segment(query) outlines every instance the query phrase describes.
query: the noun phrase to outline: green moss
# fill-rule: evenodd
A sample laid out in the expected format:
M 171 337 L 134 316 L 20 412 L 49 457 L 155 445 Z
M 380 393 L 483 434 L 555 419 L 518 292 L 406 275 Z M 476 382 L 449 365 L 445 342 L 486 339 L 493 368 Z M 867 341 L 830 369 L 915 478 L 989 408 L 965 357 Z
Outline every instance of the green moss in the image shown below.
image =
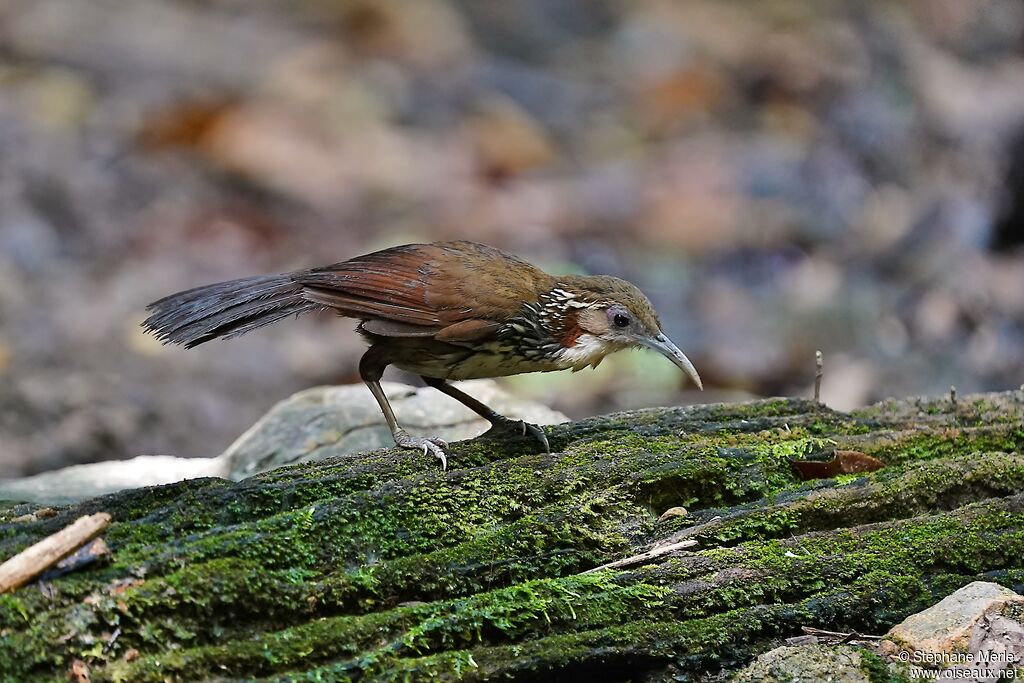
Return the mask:
M 950 429 L 936 430 L 928 429 L 908 431 L 890 434 L 864 445 L 865 452 L 891 465 L 899 464 L 915 460 L 925 460 L 943 457 L 966 455 L 978 452 L 1024 452 L 1024 428 L 1018 424 L 962 429 Z
M 906 676 L 891 668 L 887 661 L 869 650 L 864 649 L 860 651 L 861 669 L 868 677 L 870 683 L 910 683 L 910 679 Z
M 545 632 L 567 623 L 579 628 L 609 620 L 621 620 L 659 607 L 667 589 L 638 582 L 627 586 L 613 583 L 607 574 L 593 574 L 526 582 L 507 588 L 461 599 L 414 607 L 399 607 L 383 615 L 329 618 L 270 634 L 263 638 L 184 650 L 156 659 L 150 658 L 125 666 L 115 665 L 110 672 L 114 680 L 137 681 L 160 681 L 169 676 L 189 676 L 212 670 L 238 674 L 268 673 L 308 659 L 359 654 L 359 667 L 374 670 L 384 662 L 440 648 L 509 639 L 536 632 Z
M 1021 459 L 1020 395 L 964 400 L 957 413 L 930 412 L 915 402 L 891 402 L 847 416 L 808 401 L 777 399 L 752 403 L 638 411 L 549 429 L 557 454 L 536 454 L 532 443 L 479 440 L 457 445 L 452 472 L 440 473 L 430 458 L 394 451 L 288 467 L 240 483 L 202 480 L 119 494 L 60 511 L 56 518 L 14 523 L 0 515 L 0 556 L 8 555 L 84 514 L 106 509 L 116 519 L 105 536 L 114 553 L 111 562 L 53 580 L 45 592 L 31 586 L 0 598 L 0 669 L 14 681 L 63 680 L 72 657 L 89 661 L 94 681 L 197 680 L 228 676 L 305 680 L 504 679 L 651 672 L 705 674 L 740 665 L 781 635 L 792 635 L 804 624 L 836 629 L 880 630 L 961 585 L 982 578 L 1020 589 L 1024 576 L 1017 566 L 1024 551 L 1024 464 Z M 810 482 L 797 481 L 790 460 L 826 456 L 835 448 L 862 450 L 888 462 L 881 472 Z M 614 572 L 579 572 L 689 535 L 700 545 Z M 690 516 L 657 522 L 665 508 L 686 505 Z M 141 653 L 135 661 L 123 660 L 131 648 Z
M 938 508 L 952 508 L 964 501 L 996 495 L 1009 495 L 1024 488 L 1024 457 L 999 453 L 973 454 L 909 463 L 867 474 L 845 476 L 832 481 L 820 481 L 799 484 L 777 490 L 770 497 L 730 511 L 720 522 L 707 525 L 692 537 L 701 540 L 727 544 L 750 539 L 774 538 L 847 524 L 860 524 L 884 520 L 897 515 L 919 514 Z

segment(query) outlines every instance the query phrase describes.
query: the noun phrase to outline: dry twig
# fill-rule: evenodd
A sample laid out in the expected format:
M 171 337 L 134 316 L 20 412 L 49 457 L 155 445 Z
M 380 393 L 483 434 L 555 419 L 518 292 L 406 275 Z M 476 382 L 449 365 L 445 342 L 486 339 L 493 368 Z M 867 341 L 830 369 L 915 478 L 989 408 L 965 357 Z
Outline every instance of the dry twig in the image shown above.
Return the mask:
M 25 584 L 52 566 L 103 531 L 111 522 L 111 515 L 107 513 L 97 513 L 92 515 L 81 517 L 70 525 L 36 543 L 0 565 L 0 594 L 13 590 Z
M 801 629 L 805 634 L 815 636 L 838 644 L 842 644 L 854 641 L 865 640 L 876 641 L 880 640 L 884 637 L 880 635 L 868 635 L 859 633 L 855 631 L 851 632 L 842 632 L 830 631 L 807 626 L 803 626 Z
M 814 400 L 816 403 L 820 403 L 820 392 L 823 375 L 823 353 L 818 349 L 815 353 L 815 361 L 816 369 L 814 385 Z
M 683 541 L 664 546 L 657 547 L 645 552 L 622 559 L 584 571 L 582 574 L 586 574 L 595 572 L 606 569 L 613 569 L 645 563 L 660 556 L 679 550 L 695 546 L 699 543 L 691 538 Z

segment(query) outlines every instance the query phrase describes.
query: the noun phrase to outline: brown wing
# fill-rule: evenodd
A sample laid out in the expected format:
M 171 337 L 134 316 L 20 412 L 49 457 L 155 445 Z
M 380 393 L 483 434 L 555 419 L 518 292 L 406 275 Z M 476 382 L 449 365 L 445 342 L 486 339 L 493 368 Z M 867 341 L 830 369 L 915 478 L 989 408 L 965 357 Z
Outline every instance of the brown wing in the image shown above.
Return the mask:
M 308 299 L 334 308 L 351 317 L 366 319 L 381 319 L 407 324 L 440 328 L 446 326 L 441 316 L 445 311 L 433 301 L 429 294 L 429 276 L 441 254 L 431 245 L 406 245 L 377 252 L 332 265 L 294 274 L 292 280 L 304 286 Z
M 293 274 L 292 279 L 303 286 L 307 300 L 335 308 L 346 316 L 382 323 L 364 325 L 365 330 L 389 336 L 423 336 L 437 334 L 452 341 L 474 341 L 494 333 L 504 320 L 518 312 L 519 304 L 550 284 L 551 278 L 531 265 L 491 247 L 470 242 L 440 242 L 399 246 L 320 268 Z M 452 325 L 451 335 L 441 334 Z

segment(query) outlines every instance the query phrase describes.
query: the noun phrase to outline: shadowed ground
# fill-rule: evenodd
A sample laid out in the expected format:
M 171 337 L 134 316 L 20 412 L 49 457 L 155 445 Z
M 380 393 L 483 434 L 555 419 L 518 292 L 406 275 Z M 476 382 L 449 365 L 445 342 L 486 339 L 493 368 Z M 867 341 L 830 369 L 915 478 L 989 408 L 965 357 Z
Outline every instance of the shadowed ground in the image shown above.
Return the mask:
M 1024 392 L 947 399 L 891 401 L 848 415 L 799 399 L 622 413 L 547 429 L 555 454 L 534 454 L 528 441 L 460 443 L 448 474 L 440 472 L 431 458 L 390 449 L 279 469 L 238 483 L 206 479 L 96 498 L 39 521 L 12 521 L 34 506 L 5 504 L 0 510 L 0 557 L 7 557 L 83 514 L 107 510 L 115 519 L 105 536 L 113 555 L 107 563 L 0 596 L 0 669 L 6 681 L 63 680 L 76 657 L 89 665 L 93 681 L 264 680 L 585 680 L 659 681 L 678 675 L 692 681 L 739 665 L 804 626 L 878 633 L 958 587 L 981 578 L 1022 590 L 1024 545 Z M 827 458 L 836 449 L 862 451 L 888 465 L 875 473 L 800 482 L 789 463 L 792 458 Z M 699 545 L 616 571 L 582 572 L 666 543 L 690 539 Z M 657 521 L 663 511 L 684 505 L 690 514 Z

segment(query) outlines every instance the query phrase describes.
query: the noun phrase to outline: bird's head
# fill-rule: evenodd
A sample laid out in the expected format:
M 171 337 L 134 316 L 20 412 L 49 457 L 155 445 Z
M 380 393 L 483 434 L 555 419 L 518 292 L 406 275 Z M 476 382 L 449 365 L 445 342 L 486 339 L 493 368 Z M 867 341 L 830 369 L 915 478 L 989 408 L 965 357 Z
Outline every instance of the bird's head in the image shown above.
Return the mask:
M 649 299 L 632 283 L 610 276 L 573 276 L 565 278 L 565 289 L 576 293 L 574 299 L 579 307 L 576 318 L 580 340 L 586 335 L 591 344 L 601 347 L 604 355 L 621 349 L 646 347 L 663 355 L 688 375 L 701 390 L 702 382 L 694 366 L 685 355 L 663 332 L 660 321 Z

